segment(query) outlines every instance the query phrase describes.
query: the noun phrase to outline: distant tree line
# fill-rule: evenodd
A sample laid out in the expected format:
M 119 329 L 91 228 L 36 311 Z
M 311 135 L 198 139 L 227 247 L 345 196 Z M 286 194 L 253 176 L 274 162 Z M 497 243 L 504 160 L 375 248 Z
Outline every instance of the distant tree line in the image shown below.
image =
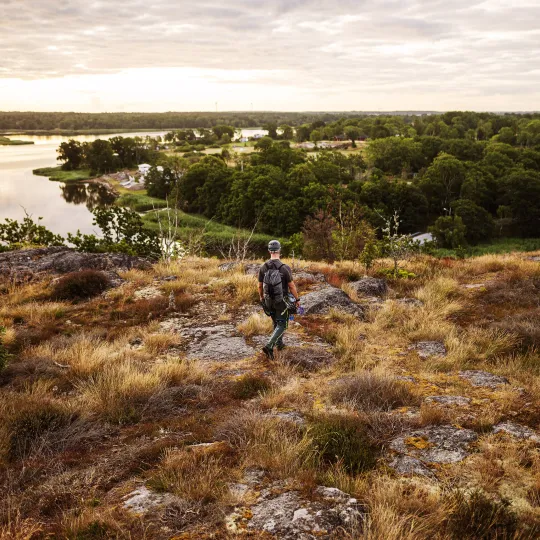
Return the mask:
M 92 142 L 81 142 L 73 139 L 61 143 L 57 151 L 57 159 L 62 162 L 62 170 L 72 170 L 87 168 L 94 174 L 101 174 L 108 173 L 125 168 L 132 168 L 144 162 L 154 163 L 159 155 L 157 150 L 158 146 L 156 139 L 149 137 L 145 138 L 137 137 L 117 137 L 106 140 L 98 139 Z
M 328 123 L 319 120 L 300 126 L 288 133 L 299 139 L 298 130 L 303 127 L 309 136 L 318 129 L 321 138 L 346 137 L 353 141 L 365 136 L 369 141 L 363 152 L 345 153 L 321 148 L 314 157 L 283 140 L 288 126 L 266 125 L 269 135 L 257 141 L 254 154 L 240 156 L 226 148 L 217 156 L 192 155 L 187 161 L 175 156 L 144 157 L 146 162 L 165 165 L 163 173 L 154 168 L 146 179 L 149 194 L 172 201 L 182 210 L 203 215 L 229 225 L 256 229 L 261 232 L 290 239 L 299 250 L 331 242 L 335 248 L 338 242 L 363 249 L 374 231 L 381 231 L 390 216 L 398 215 L 400 234 L 430 229 L 441 246 L 455 248 L 490 240 L 494 236 L 540 236 L 540 120 L 532 115 L 498 115 L 456 112 L 422 117 L 385 117 L 343 118 Z M 84 158 L 91 168 L 93 155 L 122 154 L 123 144 L 118 142 L 103 154 L 103 141 Z M 208 137 L 229 137 L 232 126 L 223 129 L 207 131 Z M 191 137 L 189 130 L 172 132 L 172 139 L 182 143 Z M 316 242 L 309 242 L 317 231 Z
M 164 130 L 181 128 L 186 129 L 210 128 L 220 125 L 228 125 L 238 128 L 258 127 L 268 123 L 300 125 L 318 120 L 329 122 L 336 120 L 343 116 L 352 117 L 360 117 L 362 113 L 314 113 L 262 112 L 225 112 L 221 113 L 201 112 L 130 113 L 86 113 L 64 112 L 0 112 L 0 130 L 66 130 L 73 131 L 77 130 L 116 129 L 157 129 Z

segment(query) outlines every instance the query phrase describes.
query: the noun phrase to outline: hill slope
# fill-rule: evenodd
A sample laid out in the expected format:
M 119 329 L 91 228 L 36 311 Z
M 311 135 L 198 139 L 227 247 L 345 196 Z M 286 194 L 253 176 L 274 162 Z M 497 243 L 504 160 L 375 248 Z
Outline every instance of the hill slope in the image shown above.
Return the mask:
M 258 352 L 271 326 L 258 307 L 253 265 L 220 266 L 219 260 L 191 259 L 151 267 L 108 259 L 104 262 L 77 259 L 77 269 L 90 265 L 104 273 L 109 289 L 102 293 L 95 272 L 57 280 L 66 267 L 54 262 L 45 267 L 53 273 L 27 273 L 31 280 L 15 284 L 20 268 L 3 285 L 0 313 L 7 364 L 0 372 L 0 483 L 7 496 L 0 499 L 0 537 L 4 538 L 233 538 L 246 531 L 257 537 L 298 538 L 536 538 L 540 533 L 540 433 L 536 431 L 540 417 L 540 263 L 529 253 L 455 261 L 421 257 L 406 264 L 416 278 L 386 282 L 376 278 L 362 279 L 359 266 L 308 264 L 294 271 L 308 313 L 292 322 L 285 339 L 288 347 L 269 363 Z M 4 277 L 9 264 L 0 261 Z

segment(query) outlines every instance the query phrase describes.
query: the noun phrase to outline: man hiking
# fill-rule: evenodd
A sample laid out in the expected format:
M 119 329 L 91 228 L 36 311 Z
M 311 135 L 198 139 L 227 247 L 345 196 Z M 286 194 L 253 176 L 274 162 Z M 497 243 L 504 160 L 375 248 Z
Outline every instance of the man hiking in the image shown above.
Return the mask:
M 274 359 L 274 346 L 281 350 L 285 347 L 283 341 L 283 335 L 288 325 L 289 316 L 288 297 L 291 293 L 297 307 L 299 303 L 299 298 L 290 267 L 280 261 L 281 246 L 279 240 L 271 240 L 268 245 L 271 258 L 262 265 L 259 271 L 258 288 L 261 303 L 266 314 L 272 318 L 274 329 L 267 343 L 262 350 L 269 359 Z

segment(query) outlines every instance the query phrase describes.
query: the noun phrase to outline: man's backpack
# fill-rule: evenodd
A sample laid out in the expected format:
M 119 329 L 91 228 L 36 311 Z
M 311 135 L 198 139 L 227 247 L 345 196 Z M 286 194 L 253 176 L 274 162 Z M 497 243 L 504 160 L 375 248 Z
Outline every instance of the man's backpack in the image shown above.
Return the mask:
M 267 263 L 268 268 L 263 279 L 263 290 L 266 304 L 270 307 L 283 302 L 284 298 L 284 294 L 280 269 L 284 264 L 280 262 L 278 263 L 272 262 L 273 266 L 271 268 L 269 263 Z

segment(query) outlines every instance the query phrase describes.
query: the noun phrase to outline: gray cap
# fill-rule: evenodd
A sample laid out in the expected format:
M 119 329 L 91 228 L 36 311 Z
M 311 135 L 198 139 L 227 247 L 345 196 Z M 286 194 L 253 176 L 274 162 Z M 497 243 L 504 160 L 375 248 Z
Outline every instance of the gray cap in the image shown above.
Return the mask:
M 279 241 L 277 240 L 271 240 L 268 245 L 268 248 L 269 252 L 280 252 L 281 248 L 281 245 Z

